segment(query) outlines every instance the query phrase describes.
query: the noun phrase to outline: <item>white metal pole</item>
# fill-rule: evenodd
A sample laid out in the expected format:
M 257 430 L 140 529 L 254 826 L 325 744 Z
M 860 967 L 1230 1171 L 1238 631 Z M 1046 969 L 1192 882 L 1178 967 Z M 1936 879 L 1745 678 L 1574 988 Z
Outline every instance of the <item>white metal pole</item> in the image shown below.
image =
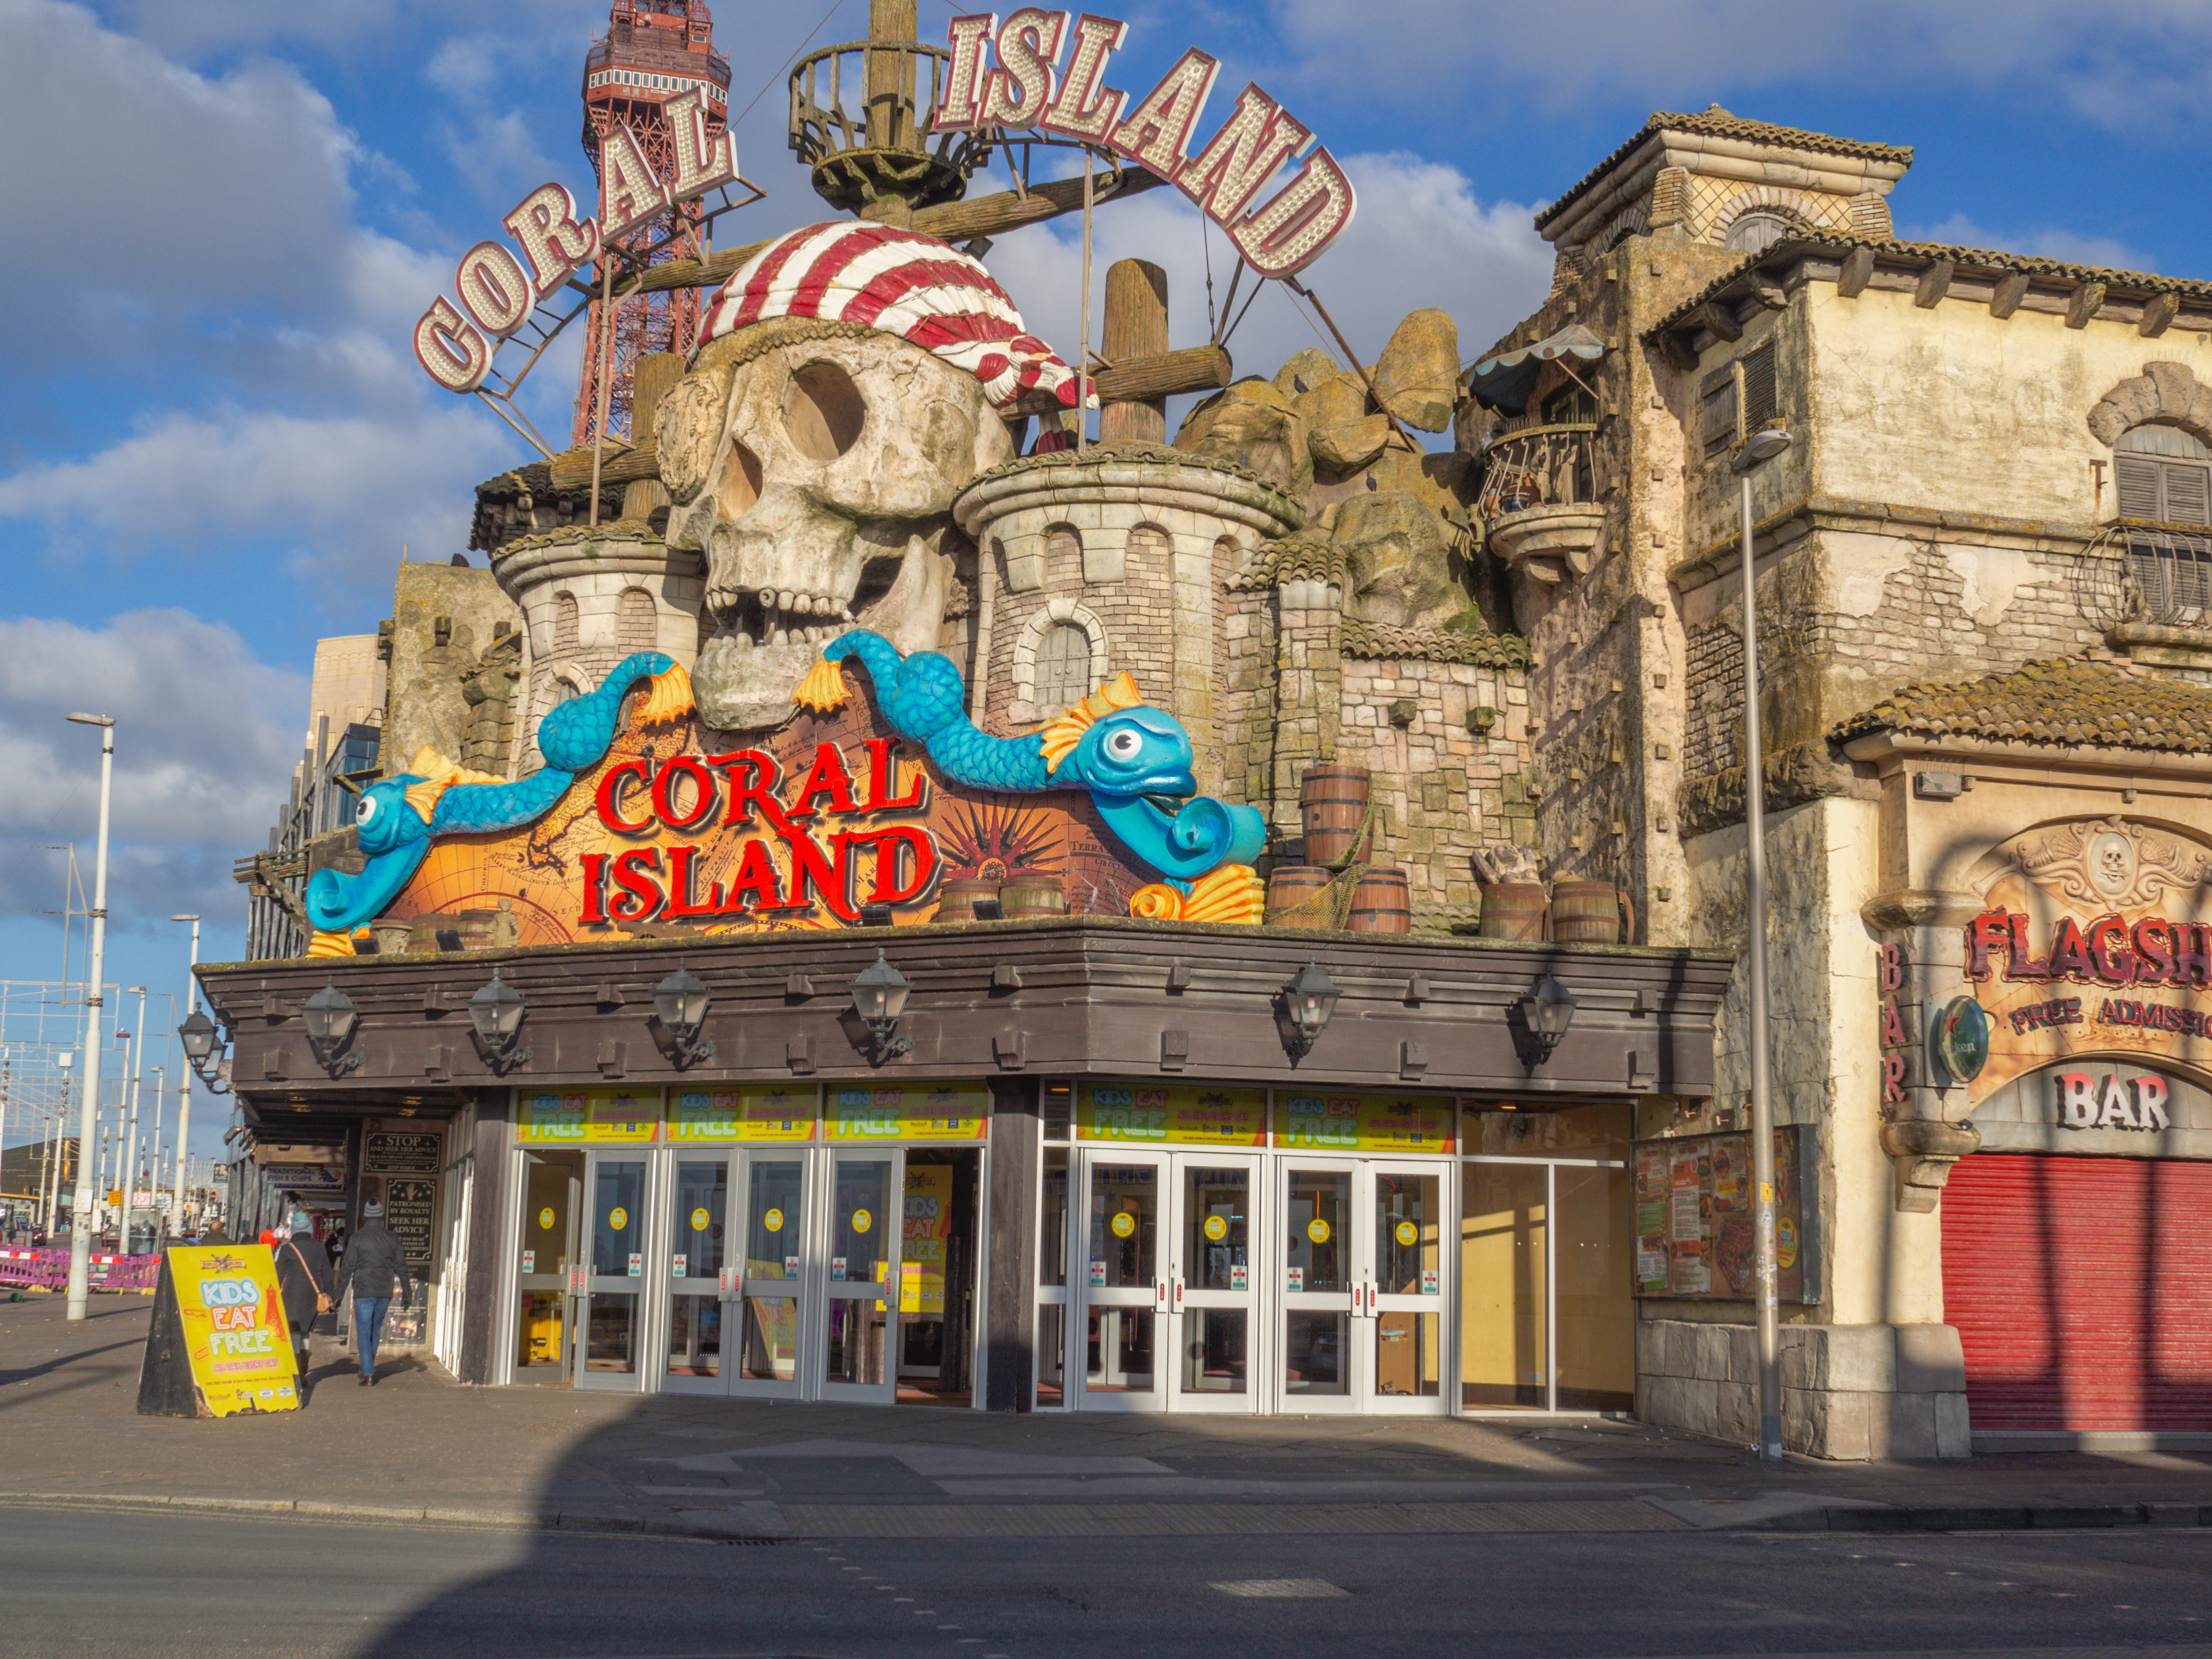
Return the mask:
M 1773 1117 L 1770 1085 L 1768 976 L 1766 951 L 1766 876 L 1764 837 L 1763 762 L 1759 683 L 1751 466 L 1758 459 L 1749 447 L 1739 465 L 1742 580 L 1745 730 L 1744 765 L 1747 869 L 1749 1040 L 1752 1158 L 1755 1195 L 1754 1246 L 1755 1313 L 1760 1418 L 1759 1457 L 1764 1462 L 1778 1463 L 1784 1456 L 1778 1358 L 1778 1311 L 1775 1227 Z
M 137 1017 L 131 1037 L 128 1096 L 128 1126 L 125 1139 L 121 1188 L 123 1193 L 121 1224 L 118 1237 L 121 1255 L 131 1255 L 130 1231 L 137 1173 L 138 1120 L 143 1054 L 147 988 L 143 987 L 128 988 L 138 996 Z
M 185 1198 L 188 1170 L 191 1082 L 188 1067 L 180 1070 L 180 1106 L 177 1135 L 170 1224 L 171 1233 L 181 1233 L 185 1227 Z M 199 936 L 200 919 L 197 915 L 172 916 L 172 921 L 190 921 L 191 927 L 188 961 L 186 1018 L 198 1008 L 196 970 Z
M 87 1001 L 80 1132 L 79 1175 L 75 1194 L 76 1218 L 67 1285 L 66 1320 L 81 1322 L 88 1312 L 88 1279 L 94 1195 L 85 1167 L 96 1135 L 103 1012 L 106 891 L 113 750 L 113 720 L 109 717 L 73 713 L 65 717 L 72 722 L 101 727 L 101 762 L 98 832 Z
M 158 1234 L 165 1231 L 166 1211 L 160 1196 L 162 1158 L 161 1123 L 166 1076 L 163 1066 L 153 1067 L 153 1089 L 154 1112 L 148 1143 L 148 1162 L 150 1172 L 149 1201 L 149 1224 Z

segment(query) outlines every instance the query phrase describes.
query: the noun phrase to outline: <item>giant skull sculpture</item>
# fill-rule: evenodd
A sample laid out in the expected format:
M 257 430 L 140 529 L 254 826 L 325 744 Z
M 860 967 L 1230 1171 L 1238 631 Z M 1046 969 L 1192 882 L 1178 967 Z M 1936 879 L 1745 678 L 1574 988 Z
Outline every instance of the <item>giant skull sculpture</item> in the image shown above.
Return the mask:
M 660 475 L 672 498 L 670 541 L 707 555 L 706 608 L 722 631 L 702 650 L 696 672 L 702 714 L 724 728 L 781 721 L 820 641 L 857 624 L 910 652 L 936 648 L 954 567 L 952 499 L 975 476 L 1017 453 L 1007 416 L 1017 406 L 1073 404 L 1073 373 L 1024 330 L 1018 311 L 980 263 L 935 240 L 892 228 L 842 222 L 796 231 L 769 245 L 729 280 L 713 305 L 695 368 L 660 404 L 658 435 Z

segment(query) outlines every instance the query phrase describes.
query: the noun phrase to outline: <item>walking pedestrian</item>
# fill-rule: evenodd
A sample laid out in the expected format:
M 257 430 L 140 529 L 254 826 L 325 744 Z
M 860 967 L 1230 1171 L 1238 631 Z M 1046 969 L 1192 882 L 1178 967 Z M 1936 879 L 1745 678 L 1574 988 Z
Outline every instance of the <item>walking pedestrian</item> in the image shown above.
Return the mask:
M 290 1237 L 275 1251 L 279 1285 L 302 1382 L 308 1370 L 310 1332 L 318 1316 L 336 1306 L 331 1267 L 326 1252 L 313 1235 L 312 1220 L 304 1210 L 295 1210 L 290 1217 Z
M 201 1246 L 223 1246 L 231 1244 L 234 1241 L 218 1222 L 202 1234 L 198 1242 Z
M 355 1332 L 360 1370 L 359 1387 L 374 1387 L 378 1379 L 374 1363 L 386 1316 L 395 1293 L 404 1304 L 410 1292 L 403 1247 L 397 1236 L 384 1225 L 382 1203 L 372 1200 L 363 1205 L 362 1225 L 347 1241 L 337 1286 L 341 1295 L 349 1284 L 353 1290 Z

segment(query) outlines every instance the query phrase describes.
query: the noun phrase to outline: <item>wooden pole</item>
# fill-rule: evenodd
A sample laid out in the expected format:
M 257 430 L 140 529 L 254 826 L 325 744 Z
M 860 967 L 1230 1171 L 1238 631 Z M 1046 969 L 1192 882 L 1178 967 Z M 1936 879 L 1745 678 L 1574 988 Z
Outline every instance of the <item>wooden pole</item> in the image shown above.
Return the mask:
M 634 368 L 629 429 L 633 450 L 653 443 L 657 456 L 655 422 L 658 402 L 682 379 L 686 358 L 682 353 L 668 352 L 640 356 Z M 669 505 L 671 497 L 655 477 L 631 480 L 626 485 L 621 515 L 624 520 L 647 519 L 655 508 Z
M 600 338 L 597 344 L 599 389 L 594 439 L 589 524 L 596 528 L 600 520 L 600 483 L 611 393 L 611 361 L 614 334 L 611 283 L 614 260 L 611 249 L 603 248 L 600 301 Z
M 1079 453 L 1086 447 L 1088 388 L 1090 377 L 1089 319 L 1094 201 L 1090 154 L 1086 147 L 1084 151 L 1081 278 L 1082 289 L 1077 365 L 1077 399 L 1075 411 L 1075 449 Z
M 1168 282 L 1164 269 L 1148 261 L 1132 258 L 1115 261 L 1105 276 L 1102 357 L 1109 366 L 1164 356 L 1169 349 Z M 1100 441 L 1126 441 L 1163 444 L 1166 439 L 1166 402 L 1164 397 L 1141 400 L 1116 399 L 1102 404 Z

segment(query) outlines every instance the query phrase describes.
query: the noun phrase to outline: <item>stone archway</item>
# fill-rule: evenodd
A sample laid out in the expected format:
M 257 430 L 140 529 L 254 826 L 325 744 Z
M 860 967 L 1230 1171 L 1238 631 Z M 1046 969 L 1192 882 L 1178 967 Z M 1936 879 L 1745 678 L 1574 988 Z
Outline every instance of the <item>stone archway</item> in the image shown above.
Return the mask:
M 2200 382 L 2189 365 L 2171 362 L 2146 362 L 2143 374 L 2118 382 L 2087 414 L 2087 425 L 2094 435 L 2109 448 L 2130 428 L 2153 422 L 2175 425 L 2212 445 L 2212 386 Z

